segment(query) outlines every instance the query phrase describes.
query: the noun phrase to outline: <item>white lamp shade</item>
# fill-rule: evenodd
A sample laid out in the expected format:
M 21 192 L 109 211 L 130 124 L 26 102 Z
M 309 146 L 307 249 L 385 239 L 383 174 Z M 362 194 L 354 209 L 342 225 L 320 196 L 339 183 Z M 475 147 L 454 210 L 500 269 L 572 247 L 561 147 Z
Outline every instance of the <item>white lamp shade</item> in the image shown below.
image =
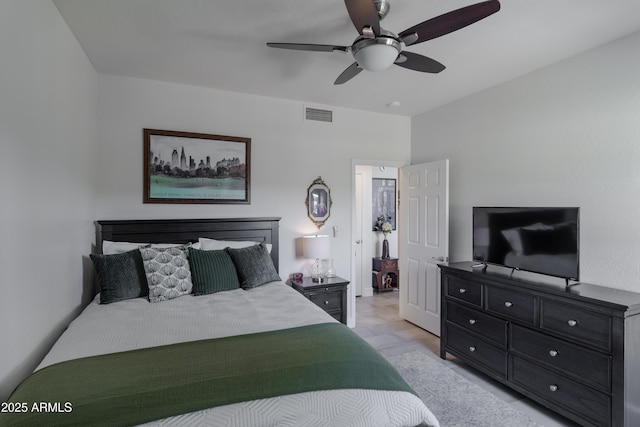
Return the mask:
M 357 51 L 354 55 L 356 61 L 360 67 L 368 71 L 381 71 L 386 69 L 393 64 L 398 56 L 398 51 L 393 45 L 379 44 L 367 46 Z
M 305 236 L 303 239 L 303 257 L 310 259 L 324 259 L 330 257 L 330 240 L 328 235 L 318 235 L 316 236 Z

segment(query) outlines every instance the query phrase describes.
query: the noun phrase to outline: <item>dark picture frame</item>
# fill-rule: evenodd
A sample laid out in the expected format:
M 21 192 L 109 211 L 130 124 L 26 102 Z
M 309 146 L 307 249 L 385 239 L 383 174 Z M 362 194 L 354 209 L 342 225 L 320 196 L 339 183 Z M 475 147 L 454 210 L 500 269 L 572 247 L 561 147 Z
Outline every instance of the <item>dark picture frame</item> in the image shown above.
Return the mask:
M 307 190 L 307 195 L 305 203 L 307 208 L 307 213 L 310 220 L 316 225 L 319 230 L 322 227 L 329 217 L 332 204 L 331 194 L 329 188 L 320 176 L 314 180 Z
M 376 231 L 376 225 L 378 217 L 387 215 L 394 231 L 396 229 L 396 179 L 380 178 L 372 178 L 372 231 Z
M 242 137 L 151 129 L 144 129 L 144 190 L 143 203 L 195 204 L 250 204 L 251 139 Z

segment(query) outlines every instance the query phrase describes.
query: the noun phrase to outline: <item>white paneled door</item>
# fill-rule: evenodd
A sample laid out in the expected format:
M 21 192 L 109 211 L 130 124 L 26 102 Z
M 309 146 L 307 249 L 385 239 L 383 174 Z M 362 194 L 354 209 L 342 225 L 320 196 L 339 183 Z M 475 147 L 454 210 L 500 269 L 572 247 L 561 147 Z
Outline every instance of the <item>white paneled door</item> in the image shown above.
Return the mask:
M 400 301 L 399 306 L 401 317 L 436 335 L 440 336 L 440 272 L 437 264 L 449 260 L 449 216 L 448 159 L 424 164 L 406 166 L 401 168 L 400 185 L 400 214 L 399 249 L 401 286 L 399 292 Z

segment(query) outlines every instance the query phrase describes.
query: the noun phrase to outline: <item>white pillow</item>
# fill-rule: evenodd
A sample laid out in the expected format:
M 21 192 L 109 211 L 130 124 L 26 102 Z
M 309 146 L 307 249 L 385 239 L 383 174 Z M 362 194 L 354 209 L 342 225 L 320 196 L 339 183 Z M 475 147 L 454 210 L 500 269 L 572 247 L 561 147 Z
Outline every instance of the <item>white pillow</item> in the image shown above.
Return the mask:
M 218 240 L 206 238 L 199 238 L 200 250 L 220 250 L 224 249 L 228 247 L 230 248 L 237 249 L 258 245 L 260 244 L 260 242 L 252 241 L 234 241 Z M 272 244 L 266 243 L 266 246 L 269 253 L 271 253 L 272 248 Z
M 112 241 L 104 240 L 102 253 L 105 255 L 116 254 L 127 252 L 141 247 L 150 245 L 155 248 L 165 248 L 178 246 L 182 246 L 185 244 L 175 244 L 171 243 L 165 244 L 134 243 L 128 242 L 116 242 Z M 200 241 L 190 246 L 195 249 L 200 249 Z

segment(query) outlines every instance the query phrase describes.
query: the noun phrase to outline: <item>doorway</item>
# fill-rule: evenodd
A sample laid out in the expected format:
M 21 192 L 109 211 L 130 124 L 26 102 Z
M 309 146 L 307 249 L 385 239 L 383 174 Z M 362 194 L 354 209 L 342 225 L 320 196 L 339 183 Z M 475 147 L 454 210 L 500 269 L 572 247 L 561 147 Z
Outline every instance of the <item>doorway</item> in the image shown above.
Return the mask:
M 372 258 L 381 254 L 382 242 L 382 234 L 374 231 L 372 226 L 374 218 L 372 216 L 373 201 L 372 192 L 372 182 L 373 178 L 395 180 L 396 185 L 395 206 L 396 216 L 399 208 L 397 195 L 399 182 L 399 169 L 404 163 L 397 162 L 366 160 L 352 160 L 352 200 L 351 255 L 351 281 L 348 305 L 349 318 L 347 323 L 351 327 L 355 327 L 355 297 L 360 296 L 373 296 L 372 277 Z M 396 217 L 396 228 L 387 238 L 391 256 L 398 257 L 398 221 Z

